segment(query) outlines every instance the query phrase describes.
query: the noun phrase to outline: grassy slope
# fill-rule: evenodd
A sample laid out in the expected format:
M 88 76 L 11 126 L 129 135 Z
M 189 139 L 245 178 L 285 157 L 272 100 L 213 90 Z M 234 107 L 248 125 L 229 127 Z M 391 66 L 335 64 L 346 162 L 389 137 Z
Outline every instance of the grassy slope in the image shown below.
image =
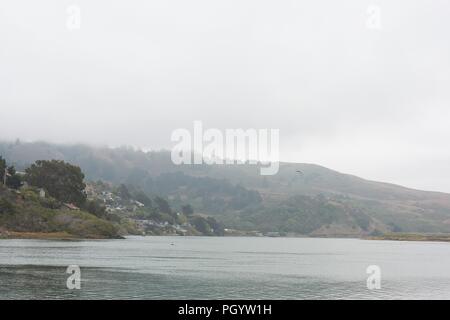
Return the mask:
M 61 238 L 119 238 L 118 228 L 109 222 L 98 218 L 91 214 L 81 211 L 71 211 L 63 209 L 52 209 L 44 207 L 35 193 L 30 190 L 21 192 L 21 194 L 17 194 L 0 186 L 0 229 L 3 229 L 3 236 L 8 235 L 19 238 L 21 233 L 44 233 L 55 236 L 59 234 Z

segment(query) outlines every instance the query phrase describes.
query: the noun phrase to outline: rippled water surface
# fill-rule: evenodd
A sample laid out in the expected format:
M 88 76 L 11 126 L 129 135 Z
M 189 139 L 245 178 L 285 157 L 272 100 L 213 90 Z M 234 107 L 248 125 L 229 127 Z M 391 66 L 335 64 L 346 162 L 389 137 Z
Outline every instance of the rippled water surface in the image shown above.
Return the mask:
M 34 240 L 0 240 L 0 299 L 231 299 L 450 299 L 450 243 L 419 242 L 370 241 L 351 239 L 188 237 L 130 237 L 124 240 L 58 241 Z M 367 279 L 366 268 L 370 265 L 378 265 L 381 269 L 381 290 L 368 290 L 366 283 Z M 81 269 L 81 290 L 69 290 L 66 286 L 68 265 L 78 265 Z

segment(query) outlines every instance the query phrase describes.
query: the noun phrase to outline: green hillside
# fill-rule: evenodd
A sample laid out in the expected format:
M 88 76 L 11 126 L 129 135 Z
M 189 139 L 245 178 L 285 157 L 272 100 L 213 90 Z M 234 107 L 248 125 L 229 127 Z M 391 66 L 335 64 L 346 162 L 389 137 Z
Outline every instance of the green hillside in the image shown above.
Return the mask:
M 38 191 L 34 188 L 25 188 L 20 191 L 12 191 L 0 185 L 0 235 L 6 237 L 13 235 L 19 236 L 24 233 L 49 234 L 55 233 L 64 238 L 120 238 L 119 232 L 120 228 L 118 225 L 97 217 L 85 211 L 65 209 L 61 207 L 54 209 L 55 200 L 48 197 L 43 199 L 39 197 Z
M 313 164 L 281 163 L 279 173 L 273 176 L 260 176 L 258 166 L 248 165 L 172 165 L 169 152 L 144 152 L 126 148 L 111 149 L 106 147 L 96 148 L 83 145 L 56 145 L 44 143 L 0 143 L 0 152 L 8 161 L 20 169 L 39 159 L 62 159 L 81 167 L 88 180 L 102 180 L 118 184 L 122 183 L 139 187 L 148 195 L 161 195 L 168 198 L 174 205 L 190 203 L 196 212 L 214 216 L 229 228 L 261 231 L 326 236 L 357 236 L 412 232 L 427 233 L 450 232 L 450 194 L 421 191 L 390 184 L 365 180 L 351 175 L 344 174 Z

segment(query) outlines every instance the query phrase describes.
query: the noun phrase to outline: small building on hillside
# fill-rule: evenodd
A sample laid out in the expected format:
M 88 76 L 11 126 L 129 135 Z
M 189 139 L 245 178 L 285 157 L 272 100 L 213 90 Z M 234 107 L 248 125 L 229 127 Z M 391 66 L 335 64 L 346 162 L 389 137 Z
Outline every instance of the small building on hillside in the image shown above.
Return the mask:
M 78 207 L 71 203 L 63 203 L 64 208 L 71 210 L 81 210 Z

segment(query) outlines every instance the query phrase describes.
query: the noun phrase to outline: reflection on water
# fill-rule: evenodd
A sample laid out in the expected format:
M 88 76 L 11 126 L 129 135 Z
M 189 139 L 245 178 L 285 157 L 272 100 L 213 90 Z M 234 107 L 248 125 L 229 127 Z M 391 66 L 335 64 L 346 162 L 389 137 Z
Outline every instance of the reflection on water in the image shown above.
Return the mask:
M 254 238 L 168 237 L 131 237 L 124 240 L 78 241 L 0 240 L 0 299 L 353 299 L 450 299 L 450 243 L 374 241 L 347 239 Z M 81 266 L 82 290 L 69 290 L 66 286 L 66 267 L 73 264 Z M 369 291 L 366 286 L 366 268 L 370 265 L 379 265 L 382 273 L 382 289 Z

